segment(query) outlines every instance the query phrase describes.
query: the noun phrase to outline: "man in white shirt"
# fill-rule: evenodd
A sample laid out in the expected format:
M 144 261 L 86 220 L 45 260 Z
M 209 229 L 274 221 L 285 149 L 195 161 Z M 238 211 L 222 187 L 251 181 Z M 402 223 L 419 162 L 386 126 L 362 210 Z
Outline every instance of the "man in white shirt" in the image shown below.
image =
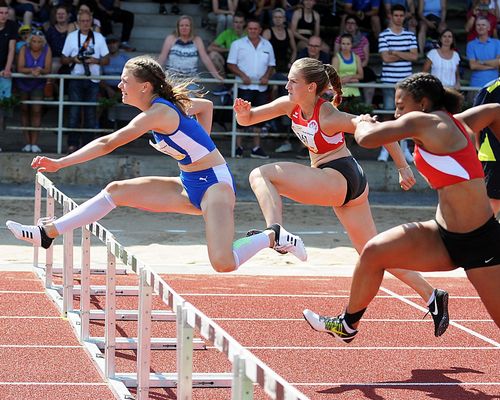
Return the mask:
M 61 63 L 72 66 L 71 75 L 100 75 L 101 67 L 109 63 L 109 51 L 104 38 L 100 33 L 91 31 L 92 19 L 92 15 L 87 11 L 80 11 L 77 17 L 79 29 L 68 34 L 62 52 Z M 68 86 L 69 101 L 92 102 L 96 102 L 99 89 L 99 80 L 83 79 L 70 79 Z M 94 136 L 93 132 L 85 133 L 70 132 L 68 136 L 68 153 L 74 152 L 80 147 L 91 141 Z M 83 127 L 93 129 L 97 127 L 96 106 L 83 106 Z M 77 128 L 80 124 L 80 106 L 70 106 L 68 126 L 71 128 Z
M 227 60 L 227 65 L 230 72 L 244 83 L 239 86 L 238 97 L 251 102 L 253 106 L 263 105 L 268 101 L 267 84 L 276 64 L 273 48 L 270 42 L 261 36 L 262 29 L 260 23 L 256 20 L 250 20 L 247 24 L 247 36 L 232 42 Z M 250 155 L 253 158 L 267 159 L 269 157 L 260 146 L 260 135 L 254 136 L 254 146 Z M 242 157 L 243 153 L 242 140 L 242 136 L 237 136 L 236 157 Z M 261 133 L 261 124 L 255 126 L 254 133 Z

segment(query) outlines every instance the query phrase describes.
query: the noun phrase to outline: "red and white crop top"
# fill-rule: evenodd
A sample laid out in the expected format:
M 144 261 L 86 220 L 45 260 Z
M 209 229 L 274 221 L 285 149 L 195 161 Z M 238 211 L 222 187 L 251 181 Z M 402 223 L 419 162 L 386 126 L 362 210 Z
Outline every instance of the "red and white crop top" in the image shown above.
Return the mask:
M 452 120 L 464 135 L 467 141 L 467 146 L 460 150 L 447 154 L 435 154 L 421 148 L 415 143 L 414 156 L 414 161 L 418 170 L 424 177 L 432 188 L 437 189 L 477 178 L 484 178 L 484 173 L 481 164 L 478 159 L 475 148 L 463 125 L 450 114 Z
M 313 114 L 311 119 L 307 120 L 302 117 L 302 111 L 299 105 L 294 108 L 291 114 L 292 125 L 292 129 L 296 135 L 311 152 L 318 154 L 323 154 L 336 149 L 344 145 L 344 132 L 339 132 L 331 136 L 326 135 L 320 128 L 319 117 L 320 107 L 326 100 L 320 98 L 317 102 L 314 109 Z

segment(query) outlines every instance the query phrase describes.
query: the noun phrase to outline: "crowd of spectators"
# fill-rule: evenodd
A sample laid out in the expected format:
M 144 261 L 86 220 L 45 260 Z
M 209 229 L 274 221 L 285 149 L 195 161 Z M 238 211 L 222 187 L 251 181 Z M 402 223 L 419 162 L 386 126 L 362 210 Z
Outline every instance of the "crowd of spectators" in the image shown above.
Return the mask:
M 228 93 L 221 80 L 232 76 L 241 81 L 239 96 L 249 99 L 255 105 L 268 102 L 287 93 L 283 85 L 268 85 L 269 80 L 286 80 L 290 64 L 298 58 L 311 57 L 336 66 L 343 84 L 375 82 L 394 84 L 414 72 L 427 71 L 439 77 L 445 85 L 459 89 L 465 77 L 467 85 L 481 87 L 499 75 L 500 42 L 497 38 L 500 0 L 470 0 L 463 22 L 465 52 L 458 49 L 456 36 L 448 26 L 447 0 L 345 0 L 341 3 L 329 0 L 210 0 L 207 25 L 213 29 L 213 40 L 206 43 L 196 34 L 192 17 L 184 14 L 178 18 L 174 31 L 165 37 L 162 48 L 158 49 L 159 61 L 168 69 L 184 76 L 208 76 L 199 72 L 200 60 L 212 77 L 222 82 L 212 92 Z M 123 9 L 119 0 L 32 1 L 24 0 L 0 0 L 0 100 L 10 97 L 13 90 L 23 100 L 52 99 L 57 90 L 57 80 L 42 78 L 47 73 L 82 75 L 119 74 L 128 57 L 126 52 L 136 50 L 129 44 L 134 24 L 134 14 Z M 72 152 L 93 138 L 93 134 L 84 134 L 84 128 L 97 128 L 104 125 L 95 107 L 69 106 L 67 126 L 76 130 L 68 134 L 67 151 Z M 71 79 L 66 90 L 70 101 L 94 102 L 100 97 L 110 99 L 117 98 L 116 82 L 85 79 Z M 343 98 L 388 110 L 394 109 L 394 90 L 345 87 Z M 279 119 L 253 128 L 253 144 L 250 157 L 267 158 L 269 149 L 264 150 L 260 145 L 259 135 L 267 131 L 288 132 L 290 127 Z M 41 106 L 22 105 L 21 110 L 21 126 L 40 127 Z M 26 130 L 23 151 L 40 152 L 36 130 Z M 293 151 L 289 135 L 274 151 L 279 152 Z M 17 78 L 12 86 L 11 73 L 15 71 L 34 76 L 30 78 Z M 168 14 L 165 0 L 156 0 L 159 4 L 158 14 Z M 242 136 L 238 136 L 237 156 L 244 156 Z M 122 30 L 113 35 L 111 22 L 122 22 Z M 182 10 L 174 2 L 169 13 L 178 15 Z M 387 155 L 382 151 L 378 160 L 387 161 Z M 0 126 L 3 126 L 3 113 L 0 108 Z M 298 158 L 304 149 L 297 149 Z M 405 150 L 409 162 L 412 156 Z M 380 118 L 391 118 L 387 113 Z

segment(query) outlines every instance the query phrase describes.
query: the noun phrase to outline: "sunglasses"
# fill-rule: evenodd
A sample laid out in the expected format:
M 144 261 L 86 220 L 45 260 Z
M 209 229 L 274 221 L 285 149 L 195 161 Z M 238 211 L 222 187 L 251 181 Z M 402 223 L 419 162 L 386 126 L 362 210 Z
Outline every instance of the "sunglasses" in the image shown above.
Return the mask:
M 44 37 L 44 33 L 42 31 L 38 30 L 33 30 L 31 33 L 32 36 L 37 36 Z

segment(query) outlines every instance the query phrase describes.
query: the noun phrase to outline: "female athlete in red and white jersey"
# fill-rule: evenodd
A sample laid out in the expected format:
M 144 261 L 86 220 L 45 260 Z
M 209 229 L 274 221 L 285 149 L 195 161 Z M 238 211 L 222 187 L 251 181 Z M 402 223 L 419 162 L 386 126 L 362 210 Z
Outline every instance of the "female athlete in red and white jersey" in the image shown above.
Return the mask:
M 438 192 L 439 200 L 435 220 L 410 223 L 391 229 L 376 236 L 367 243 L 362 252 L 353 276 L 349 302 L 344 314 L 337 317 L 322 317 L 309 310 L 303 311 L 306 319 L 314 329 L 330 333 L 346 342 L 350 342 L 357 333 L 357 327 L 365 310 L 379 289 L 385 268 L 397 267 L 422 271 L 448 271 L 462 266 L 477 291 L 483 303 L 498 327 L 500 327 L 500 298 L 497 291 L 500 286 L 500 224 L 495 218 L 487 195 L 483 172 L 473 144 L 469 136 L 489 126 L 500 138 L 500 104 L 496 103 L 474 107 L 454 116 L 449 113 L 461 102 L 460 94 L 444 87 L 436 77 L 426 73 L 418 73 L 407 78 L 396 86 L 396 120 L 376 124 L 369 116 L 361 116 L 355 132 L 355 138 L 361 146 L 372 148 L 409 137 L 415 141 L 415 162 L 418 169 Z
M 292 119 L 292 130 L 309 150 L 311 161 L 310 167 L 292 162 L 276 162 L 253 169 L 250 175 L 251 186 L 258 200 L 268 226 L 282 222 L 282 195 L 303 204 L 332 207 L 347 233 L 356 250 L 360 253 L 366 243 L 377 234 L 368 200 L 368 186 L 363 171 L 346 146 L 343 132 L 354 132 L 356 125 L 356 116 L 339 111 L 336 107 L 341 101 L 341 84 L 338 74 L 331 65 L 326 65 L 312 58 L 303 58 L 294 62 L 290 70 L 286 87 L 289 95 L 281 97 L 266 105 L 252 108 L 250 103 L 241 99 L 235 99 L 234 108 L 239 124 L 247 126 L 285 115 Z M 419 273 L 395 269 L 391 269 L 391 273 L 410 286 L 430 305 L 438 304 L 439 314 L 433 315 L 436 336 L 442 335 L 448 326 L 447 293 L 441 290 L 434 290 Z M 394 160 L 400 175 L 400 186 L 407 191 L 414 185 L 415 179 L 397 143 L 391 143 L 386 146 Z M 336 93 L 333 104 L 323 100 L 320 96 L 331 87 Z

